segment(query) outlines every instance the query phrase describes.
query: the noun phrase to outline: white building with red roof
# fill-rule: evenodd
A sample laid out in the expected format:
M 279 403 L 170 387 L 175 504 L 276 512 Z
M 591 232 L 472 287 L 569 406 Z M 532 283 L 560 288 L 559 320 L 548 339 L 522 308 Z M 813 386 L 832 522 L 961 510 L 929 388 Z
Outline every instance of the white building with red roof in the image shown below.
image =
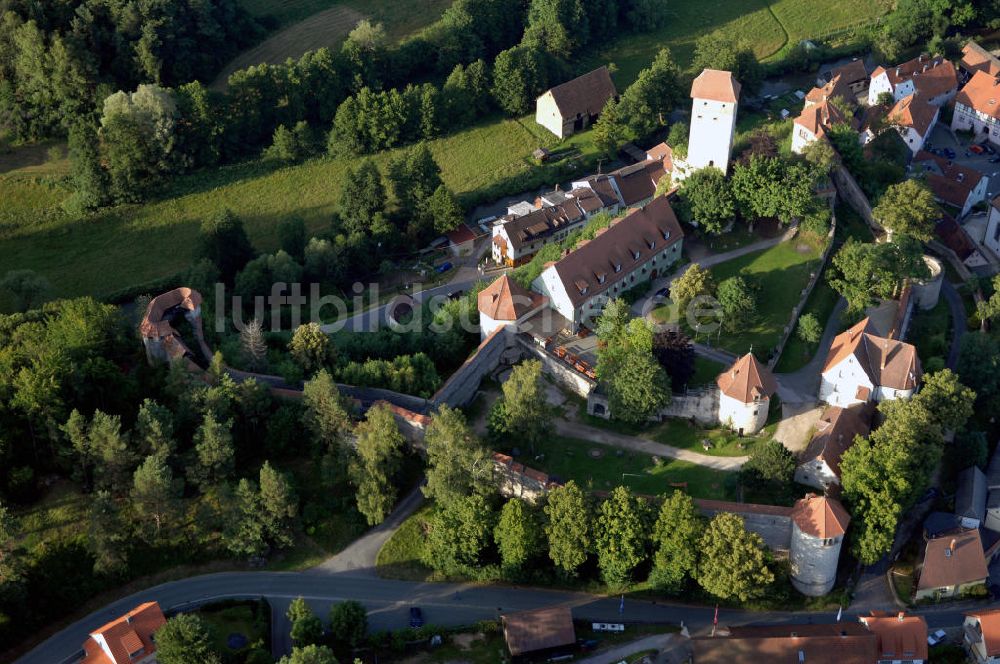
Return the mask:
M 157 602 L 149 602 L 140 605 L 122 616 L 102 626 L 90 633 L 90 638 L 83 644 L 84 656 L 80 664 L 156 664 L 155 654 L 156 648 L 153 636 L 156 631 L 165 624 L 166 620 Z
M 497 279 L 478 294 L 477 304 L 480 315 L 480 324 L 481 338 L 485 339 L 498 329 L 505 327 L 517 328 L 518 324 L 522 323 L 547 303 L 544 297 L 525 288 L 505 274 Z
M 912 662 L 912 664 L 923 664 L 929 660 L 928 631 L 926 621 L 922 616 L 908 615 L 901 611 L 896 613 L 880 611 L 872 611 L 870 615 L 859 617 L 859 621 L 877 636 L 878 662 Z
M 840 502 L 834 499 L 808 493 L 804 498 L 797 501 L 792 510 L 792 541 L 789 554 L 791 569 L 791 579 L 794 587 L 805 595 L 818 596 L 827 594 L 834 586 L 841 547 L 851 518 Z
M 911 94 L 897 101 L 886 115 L 888 125 L 895 128 L 914 156 L 922 150 L 931 132 L 939 117 L 939 107 L 930 103 L 924 98 L 916 94 Z M 870 132 L 866 132 L 866 139 L 869 135 L 871 140 L 875 136 Z
M 921 365 L 914 346 L 899 340 L 877 336 L 867 318 L 835 337 L 822 371 L 819 396 L 822 401 L 835 406 L 848 407 L 854 404 L 883 401 L 911 397 L 918 386 L 922 375 Z
M 975 142 L 989 141 L 1000 146 L 1000 78 L 981 70 L 976 70 L 969 81 L 956 96 L 951 128 L 956 131 L 973 131 Z
M 727 172 L 735 131 L 737 109 L 741 87 L 731 72 L 705 68 L 693 81 L 691 90 L 692 108 L 686 165 L 688 173 L 706 167 L 714 167 Z
M 990 609 L 966 613 L 963 628 L 964 643 L 977 664 L 1000 664 L 1000 609 Z
M 954 97 L 958 89 L 958 76 L 955 66 L 941 56 L 920 55 L 912 60 L 893 67 L 878 67 L 872 72 L 868 95 L 868 106 L 876 106 L 880 94 L 891 93 L 894 100 L 898 101 L 912 94 L 918 94 L 927 102 L 939 107 L 943 106 Z
M 719 422 L 742 434 L 755 434 L 763 428 L 767 420 L 771 397 L 777 390 L 777 383 L 769 370 L 754 357 L 753 353 L 747 353 L 717 377 L 716 382 L 719 389 Z

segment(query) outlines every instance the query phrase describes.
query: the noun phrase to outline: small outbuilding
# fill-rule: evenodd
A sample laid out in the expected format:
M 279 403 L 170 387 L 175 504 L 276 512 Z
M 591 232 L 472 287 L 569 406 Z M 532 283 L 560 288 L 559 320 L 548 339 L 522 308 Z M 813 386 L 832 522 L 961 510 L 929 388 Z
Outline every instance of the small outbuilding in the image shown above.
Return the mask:
M 576 644 L 576 639 L 571 610 L 567 607 L 560 606 L 514 613 L 502 616 L 504 636 L 511 655 L 515 657 L 530 653 L 555 649 Z

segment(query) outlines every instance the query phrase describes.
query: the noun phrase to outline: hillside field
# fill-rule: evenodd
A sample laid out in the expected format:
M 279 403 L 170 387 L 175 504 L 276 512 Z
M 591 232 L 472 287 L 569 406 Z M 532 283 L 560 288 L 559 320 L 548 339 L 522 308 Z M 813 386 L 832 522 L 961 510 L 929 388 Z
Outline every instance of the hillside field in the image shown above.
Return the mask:
M 265 251 L 277 249 L 277 224 L 293 214 L 301 215 L 312 232 L 326 231 L 337 202 L 342 174 L 355 158 L 318 157 L 301 164 L 279 168 L 257 161 L 180 177 L 163 197 L 144 205 L 119 206 L 84 219 L 71 217 L 59 210 L 59 203 L 71 193 L 61 177 L 66 169 L 65 161 L 44 165 L 0 174 L 0 265 L 0 276 L 11 269 L 30 268 L 46 276 L 53 285 L 52 296 L 104 295 L 127 286 L 143 283 L 182 271 L 193 262 L 200 221 L 227 207 L 242 218 L 256 248 Z M 556 139 L 535 126 L 532 119 L 511 120 L 492 118 L 477 126 L 428 143 L 442 169 L 444 182 L 458 194 L 467 194 L 528 173 L 531 168 L 530 153 L 540 145 L 552 145 Z M 374 159 L 382 168 L 396 151 L 378 154 Z

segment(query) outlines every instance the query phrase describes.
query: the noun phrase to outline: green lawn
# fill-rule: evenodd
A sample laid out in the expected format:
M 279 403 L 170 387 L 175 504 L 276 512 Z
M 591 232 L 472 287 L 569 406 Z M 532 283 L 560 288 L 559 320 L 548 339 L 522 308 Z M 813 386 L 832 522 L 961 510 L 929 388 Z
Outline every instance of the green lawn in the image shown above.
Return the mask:
M 824 273 L 820 278 L 807 301 L 802 313 L 810 313 L 814 315 L 824 329 L 840 296 L 828 283 Z M 796 371 L 809 362 L 816 351 L 816 345 L 803 342 L 794 332 L 785 347 L 781 357 L 774 370 L 779 373 L 786 373 Z
M 670 492 L 672 483 L 688 483 L 687 492 L 696 498 L 731 499 L 735 496 L 736 475 L 669 458 L 663 458 L 656 461 L 649 455 L 573 438 L 554 436 L 533 448 L 530 455 L 527 449 L 521 461 L 527 465 L 557 477 L 562 481 L 574 480 L 588 491 L 608 491 L 619 485 L 627 486 L 637 493 L 653 495 Z M 671 437 L 663 432 L 664 440 L 679 440 L 680 436 Z
M 738 354 L 744 354 L 754 347 L 756 355 L 763 360 L 776 345 L 784 328 L 789 322 L 792 310 L 801 296 L 801 291 L 807 284 L 811 273 L 818 265 L 819 252 L 816 248 L 800 241 L 789 241 L 763 251 L 736 258 L 710 269 L 716 284 L 734 276 L 742 276 L 756 284 L 759 288 L 757 316 L 751 324 L 735 332 L 714 332 L 711 336 L 711 344 Z
M 269 620 L 263 613 L 258 620 L 254 610 L 266 612 L 265 604 L 249 601 L 247 602 L 232 603 L 228 602 L 215 606 L 210 605 L 199 610 L 198 615 L 207 623 L 214 650 L 220 653 L 233 653 L 244 649 L 232 649 L 227 645 L 228 637 L 233 634 L 240 634 L 247 638 L 247 647 L 257 644 L 262 647 L 266 643 Z
M 280 28 L 301 21 L 315 14 L 339 5 L 343 5 L 362 13 L 371 20 L 383 23 L 389 38 L 396 40 L 424 28 L 438 20 L 443 11 L 452 4 L 452 0 L 411 0 L 404 2 L 392 0 L 241 0 L 241 4 L 248 12 L 257 17 L 272 16 Z
M 842 28 L 871 20 L 887 12 L 892 3 L 885 0 L 846 0 L 836 3 L 818 3 L 811 0 L 718 0 L 708 3 L 695 0 L 677 0 L 669 5 L 670 18 L 664 27 L 646 34 L 627 36 L 596 52 L 592 59 L 595 64 L 613 62 L 620 68 L 615 79 L 621 85 L 631 82 L 642 68 L 647 67 L 660 48 L 669 47 L 682 67 L 689 67 L 693 58 L 695 41 L 704 34 L 720 31 L 734 39 L 743 38 L 750 41 L 758 58 L 763 59 L 775 54 L 785 46 L 798 43 L 802 39 L 822 36 Z
M 336 205 L 343 173 L 357 159 L 320 157 L 295 166 L 276 169 L 261 162 L 243 163 L 178 178 L 161 198 L 144 205 L 120 206 L 83 219 L 64 214 L 57 206 L 69 193 L 67 185 L 58 183 L 54 164 L 52 174 L 42 176 L 13 171 L 0 176 L 0 274 L 15 268 L 31 268 L 49 278 L 53 296 L 105 295 L 119 289 L 170 276 L 187 268 L 194 259 L 200 221 L 227 207 L 241 217 L 256 248 L 268 252 L 277 248 L 277 224 L 292 215 L 302 215 L 312 233 L 326 230 Z M 556 138 L 536 131 L 532 119 L 510 120 L 493 118 L 456 134 L 430 142 L 430 148 L 441 166 L 444 182 L 460 195 L 484 197 L 498 186 L 528 187 L 538 178 L 529 156 L 539 145 L 555 146 Z M 568 162 L 548 166 L 540 180 L 557 183 Z M 384 152 L 374 158 L 382 168 L 395 152 Z
M 713 384 L 718 376 L 726 367 L 720 363 L 698 356 L 695 359 L 695 371 L 689 383 L 689 388 L 695 388 Z
M 376 564 L 380 576 L 417 581 L 424 581 L 431 577 L 432 571 L 421 562 L 424 529 L 434 512 L 434 504 L 426 504 L 405 520 L 399 528 L 382 547 L 377 556 Z

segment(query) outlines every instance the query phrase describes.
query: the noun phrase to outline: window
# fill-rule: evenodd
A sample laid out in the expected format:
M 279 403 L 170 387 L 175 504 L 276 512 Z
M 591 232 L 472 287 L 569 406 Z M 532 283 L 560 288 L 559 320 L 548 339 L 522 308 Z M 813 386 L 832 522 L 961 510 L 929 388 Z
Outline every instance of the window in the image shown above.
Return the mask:
M 616 264 L 614 269 L 615 273 L 617 273 L 621 271 L 621 264 Z

